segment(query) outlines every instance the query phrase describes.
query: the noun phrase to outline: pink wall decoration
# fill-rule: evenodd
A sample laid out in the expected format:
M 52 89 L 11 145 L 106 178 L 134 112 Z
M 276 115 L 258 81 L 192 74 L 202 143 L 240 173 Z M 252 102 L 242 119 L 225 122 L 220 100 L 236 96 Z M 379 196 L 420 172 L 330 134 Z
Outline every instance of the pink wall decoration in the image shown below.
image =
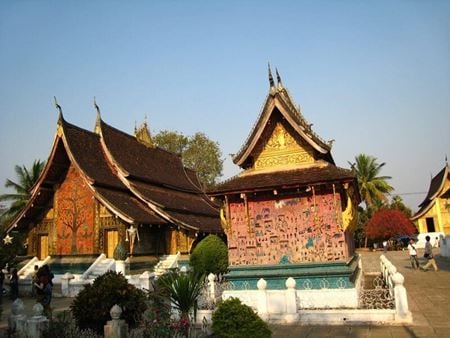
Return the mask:
M 228 237 L 229 257 L 230 265 L 277 264 L 282 260 L 293 263 L 312 262 L 323 262 L 345 260 L 348 256 L 348 249 L 346 244 L 345 235 L 341 228 L 342 221 L 340 195 L 331 193 L 329 194 L 316 194 L 315 196 L 259 201 L 248 201 L 248 215 L 246 211 L 244 200 L 240 203 L 230 203 L 231 233 Z

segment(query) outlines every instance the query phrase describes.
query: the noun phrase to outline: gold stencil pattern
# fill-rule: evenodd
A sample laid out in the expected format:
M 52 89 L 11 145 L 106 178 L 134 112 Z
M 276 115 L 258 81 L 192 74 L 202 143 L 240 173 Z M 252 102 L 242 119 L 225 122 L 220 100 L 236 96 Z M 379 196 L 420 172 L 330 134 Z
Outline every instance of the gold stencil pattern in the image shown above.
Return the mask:
M 314 162 L 313 151 L 307 144 L 299 144 L 283 126 L 279 121 L 275 127 L 272 134 L 265 144 L 263 145 L 261 150 L 255 161 L 254 169 L 264 169 L 276 167 L 302 164 Z

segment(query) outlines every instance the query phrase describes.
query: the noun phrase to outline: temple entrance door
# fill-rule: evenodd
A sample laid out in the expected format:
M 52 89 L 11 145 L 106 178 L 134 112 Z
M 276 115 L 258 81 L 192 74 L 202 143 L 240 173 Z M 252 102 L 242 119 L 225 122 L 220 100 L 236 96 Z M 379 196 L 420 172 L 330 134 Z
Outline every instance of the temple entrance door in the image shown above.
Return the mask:
M 39 237 L 38 246 L 39 244 L 38 251 L 38 258 L 41 260 L 45 259 L 48 255 L 48 235 L 40 235 Z
M 119 236 L 118 235 L 118 231 L 116 230 L 107 230 L 106 237 L 106 246 L 105 244 L 107 258 L 113 258 L 114 250 L 116 247 L 118 243 Z

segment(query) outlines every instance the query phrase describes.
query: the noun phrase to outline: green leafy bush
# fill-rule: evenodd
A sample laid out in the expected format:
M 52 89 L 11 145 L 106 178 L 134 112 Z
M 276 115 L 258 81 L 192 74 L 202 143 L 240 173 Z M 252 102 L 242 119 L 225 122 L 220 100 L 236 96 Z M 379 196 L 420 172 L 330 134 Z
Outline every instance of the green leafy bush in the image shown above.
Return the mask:
M 226 244 L 216 235 L 209 235 L 197 245 L 190 257 L 190 264 L 196 273 L 201 274 L 207 274 L 211 273 L 215 274 L 224 273 L 228 270 L 228 250 Z
M 48 329 L 43 332 L 43 338 L 53 338 L 57 337 L 72 338 L 97 338 L 104 337 L 99 335 L 94 331 L 90 329 L 85 329 L 83 330 L 78 327 L 73 317 L 68 311 L 64 311 L 59 313 L 50 321 Z
M 157 282 L 174 306 L 179 311 L 181 319 L 188 319 L 191 311 L 193 310 L 194 320 L 196 315 L 198 307 L 198 298 L 200 297 L 204 284 L 205 279 L 203 275 L 198 275 L 194 272 L 185 273 L 181 273 L 178 271 L 172 271 L 160 277 Z
M 139 321 L 142 314 L 146 309 L 145 301 L 146 297 L 144 292 L 129 284 L 124 276 L 115 272 L 110 271 L 94 279 L 93 285 L 86 285 L 84 289 L 76 296 L 70 307 L 78 326 L 82 329 L 92 329 L 99 333 L 103 333 L 103 327 L 109 319 L 111 321 L 110 312 L 113 305 L 118 304 L 123 310 L 121 317 L 132 327 L 136 326 Z
M 212 318 L 212 327 L 215 337 L 222 338 L 236 338 L 245 337 L 260 338 L 271 337 L 272 334 L 268 326 L 249 306 L 242 304 L 240 300 L 236 298 L 231 298 L 221 303 L 220 303 Z

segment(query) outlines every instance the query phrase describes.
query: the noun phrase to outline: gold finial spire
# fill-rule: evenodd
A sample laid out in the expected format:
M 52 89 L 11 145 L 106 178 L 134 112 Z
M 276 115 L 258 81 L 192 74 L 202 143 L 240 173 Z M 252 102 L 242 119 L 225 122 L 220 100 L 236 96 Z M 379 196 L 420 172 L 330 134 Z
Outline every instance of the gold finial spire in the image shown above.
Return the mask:
M 138 141 L 146 146 L 150 148 L 154 148 L 155 146 L 152 139 L 151 134 L 148 127 L 147 120 L 147 115 L 145 115 L 145 117 L 144 122 L 138 127 L 135 122 L 135 136 Z

